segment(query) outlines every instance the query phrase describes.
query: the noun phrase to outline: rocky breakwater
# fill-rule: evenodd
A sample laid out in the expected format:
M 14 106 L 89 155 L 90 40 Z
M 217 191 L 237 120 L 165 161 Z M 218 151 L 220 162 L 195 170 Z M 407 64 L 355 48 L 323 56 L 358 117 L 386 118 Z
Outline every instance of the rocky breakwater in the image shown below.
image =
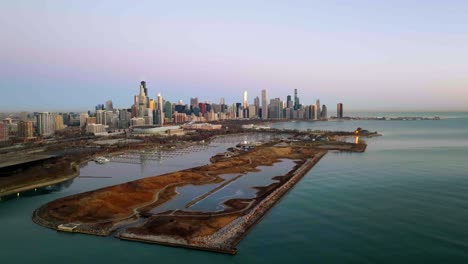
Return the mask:
M 230 253 L 234 253 L 238 251 L 235 247 L 253 226 L 260 221 L 267 212 L 319 161 L 327 152 L 323 151 L 316 154 L 312 159 L 308 159 L 304 164 L 295 171 L 293 176 L 285 183 L 275 190 L 253 208 L 249 210 L 247 214 L 239 217 L 213 234 L 205 237 L 198 237 L 192 240 L 191 245 L 202 248 L 208 248 L 211 250 L 217 250 Z

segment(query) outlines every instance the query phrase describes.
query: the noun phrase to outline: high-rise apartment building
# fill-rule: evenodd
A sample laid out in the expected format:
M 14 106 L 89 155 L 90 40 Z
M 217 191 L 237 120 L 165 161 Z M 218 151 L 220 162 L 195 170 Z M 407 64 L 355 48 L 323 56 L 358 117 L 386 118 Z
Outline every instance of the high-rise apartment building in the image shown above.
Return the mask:
M 262 105 L 261 104 L 262 112 L 262 119 L 267 119 L 269 118 L 268 113 L 269 112 L 268 107 L 268 98 L 267 91 L 268 90 L 264 89 L 261 91 L 261 95 Z
M 65 128 L 63 120 L 63 116 L 61 115 L 55 115 L 54 118 L 54 122 L 55 130 L 61 130 Z
M 343 105 L 342 103 L 338 103 L 337 106 L 337 118 L 342 119 L 344 117 L 343 114 Z
M 23 120 L 18 123 L 18 137 L 22 139 L 27 139 L 32 138 L 34 137 L 34 133 L 33 122 L 31 121 L 23 121 Z
M 53 134 L 54 130 L 54 120 L 52 115 L 48 112 L 37 113 L 36 119 L 37 131 L 39 135 L 44 136 L 48 136 Z

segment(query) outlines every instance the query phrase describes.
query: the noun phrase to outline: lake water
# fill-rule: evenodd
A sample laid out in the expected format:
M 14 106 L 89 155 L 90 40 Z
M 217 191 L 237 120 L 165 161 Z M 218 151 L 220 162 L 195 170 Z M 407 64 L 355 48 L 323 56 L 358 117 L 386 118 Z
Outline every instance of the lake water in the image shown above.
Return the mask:
M 82 168 L 81 176 L 109 176 L 113 178 L 77 178 L 57 191 L 33 196 L 25 196 L 0 202 L 0 256 L 5 263 L 140 263 L 158 262 L 169 263 L 254 263 L 468 263 L 468 113 L 429 113 L 428 116 L 438 115 L 449 118 L 438 121 L 355 121 L 274 123 L 274 127 L 305 129 L 352 130 L 358 127 L 384 133 L 383 137 L 367 139 L 368 147 L 366 153 L 329 153 L 294 187 L 238 245 L 239 253 L 235 256 L 231 256 L 191 250 L 123 241 L 110 237 L 106 238 L 79 234 L 60 233 L 35 225 L 30 219 L 34 209 L 52 200 L 69 195 L 147 176 L 173 171 L 178 169 L 206 164 L 211 153 L 223 151 L 229 143 L 216 143 L 205 151 L 160 161 L 151 161 L 141 164 L 109 163 L 105 165 L 90 164 Z M 411 112 L 411 116 L 422 116 Z

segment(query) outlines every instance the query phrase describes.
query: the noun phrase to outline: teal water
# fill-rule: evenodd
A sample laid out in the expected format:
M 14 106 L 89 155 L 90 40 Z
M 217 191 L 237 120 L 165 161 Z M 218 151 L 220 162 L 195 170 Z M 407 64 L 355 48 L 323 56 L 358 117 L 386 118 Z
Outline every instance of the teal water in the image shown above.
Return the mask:
M 108 263 L 154 262 L 173 263 L 254 263 L 468 263 L 468 115 L 464 113 L 445 113 L 452 118 L 436 121 L 357 121 L 276 123 L 272 126 L 302 129 L 352 130 L 359 127 L 384 133 L 383 137 L 368 139 L 368 150 L 364 153 L 329 153 L 278 203 L 238 246 L 239 251 L 236 256 L 230 256 L 190 250 L 122 241 L 111 237 L 106 238 L 77 234 L 60 233 L 35 225 L 30 219 L 32 211 L 41 205 L 57 198 L 158 172 L 167 172 L 187 163 L 196 164 L 206 164 L 205 154 L 192 155 L 190 159 L 182 157 L 165 162 L 133 167 L 117 166 L 121 173 L 111 179 L 92 179 L 78 178 L 60 190 L 46 194 L 19 198 L 0 202 L 0 257 L 7 263 Z M 113 169 L 111 162 L 106 169 L 91 164 L 83 169 L 82 173 L 107 174 Z

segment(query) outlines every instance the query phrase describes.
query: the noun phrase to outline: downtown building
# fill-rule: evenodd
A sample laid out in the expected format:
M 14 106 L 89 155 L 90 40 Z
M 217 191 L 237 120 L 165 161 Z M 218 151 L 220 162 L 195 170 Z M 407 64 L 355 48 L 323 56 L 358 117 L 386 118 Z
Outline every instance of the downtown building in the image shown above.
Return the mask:
M 53 134 L 55 125 L 53 115 L 49 112 L 41 112 L 36 115 L 36 121 L 37 131 L 38 135 L 43 136 L 49 136 Z

